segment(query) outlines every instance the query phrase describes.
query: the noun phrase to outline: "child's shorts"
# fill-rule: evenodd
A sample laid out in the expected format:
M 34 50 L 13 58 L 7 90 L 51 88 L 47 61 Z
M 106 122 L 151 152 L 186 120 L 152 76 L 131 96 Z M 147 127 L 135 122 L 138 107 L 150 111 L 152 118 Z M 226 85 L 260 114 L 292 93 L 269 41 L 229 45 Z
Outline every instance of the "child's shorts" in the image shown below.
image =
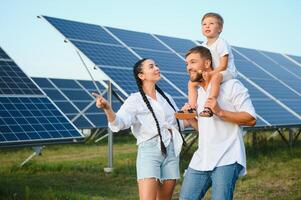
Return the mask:
M 141 143 L 138 146 L 138 152 L 136 165 L 137 173 L 137 179 L 139 180 L 149 178 L 155 178 L 161 181 L 172 179 L 180 179 L 179 164 L 179 156 L 177 157 L 175 156 L 173 143 L 171 138 L 170 143 L 166 149 L 168 154 L 164 157 L 160 149 L 158 141 L 158 137 L 156 137 Z

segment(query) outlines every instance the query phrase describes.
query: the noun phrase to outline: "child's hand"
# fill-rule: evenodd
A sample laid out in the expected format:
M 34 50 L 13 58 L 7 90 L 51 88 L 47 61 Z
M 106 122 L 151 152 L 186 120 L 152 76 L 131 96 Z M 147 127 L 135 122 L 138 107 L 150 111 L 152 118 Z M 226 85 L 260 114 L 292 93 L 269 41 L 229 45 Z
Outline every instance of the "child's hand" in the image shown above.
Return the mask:
M 181 109 L 182 111 L 186 111 L 187 112 L 190 108 L 191 110 L 191 107 L 189 103 L 185 103 L 183 107 Z

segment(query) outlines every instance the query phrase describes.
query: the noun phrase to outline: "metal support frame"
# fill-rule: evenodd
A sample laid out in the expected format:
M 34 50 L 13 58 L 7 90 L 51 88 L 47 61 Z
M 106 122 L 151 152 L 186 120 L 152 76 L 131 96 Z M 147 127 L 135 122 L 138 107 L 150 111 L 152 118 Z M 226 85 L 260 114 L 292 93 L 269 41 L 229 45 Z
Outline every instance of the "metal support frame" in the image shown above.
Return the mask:
M 285 134 L 283 129 L 277 129 L 277 131 L 281 137 L 284 142 L 290 147 L 293 147 L 298 139 L 301 132 L 301 128 L 297 129 L 299 128 L 289 128 L 287 129 L 288 131 L 288 140 L 285 136 Z
M 108 167 L 104 168 L 104 171 L 107 173 L 111 173 L 113 170 L 113 134 L 110 128 L 108 127 L 108 159 Z M 108 89 L 107 96 L 107 100 L 110 106 L 112 106 L 112 83 L 110 81 L 106 81 L 108 86 L 107 91 Z
M 34 153 L 32 154 L 20 164 L 20 168 L 22 167 L 35 156 L 38 156 L 42 154 L 42 151 L 43 147 L 41 146 L 35 146 L 37 147 L 33 147 Z

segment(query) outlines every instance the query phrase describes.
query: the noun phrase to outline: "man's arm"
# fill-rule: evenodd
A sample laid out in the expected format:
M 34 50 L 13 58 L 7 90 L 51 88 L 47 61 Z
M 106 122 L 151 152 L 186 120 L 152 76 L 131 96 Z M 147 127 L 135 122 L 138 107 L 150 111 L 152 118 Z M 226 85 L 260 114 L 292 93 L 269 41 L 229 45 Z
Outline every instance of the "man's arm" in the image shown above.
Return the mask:
M 214 114 L 221 118 L 222 120 L 238 124 L 239 125 L 254 126 L 256 123 L 256 119 L 250 114 L 246 112 L 234 112 L 221 109 L 218 104 L 216 100 L 217 99 L 211 98 L 207 100 L 206 105 L 207 106 L 211 108 Z

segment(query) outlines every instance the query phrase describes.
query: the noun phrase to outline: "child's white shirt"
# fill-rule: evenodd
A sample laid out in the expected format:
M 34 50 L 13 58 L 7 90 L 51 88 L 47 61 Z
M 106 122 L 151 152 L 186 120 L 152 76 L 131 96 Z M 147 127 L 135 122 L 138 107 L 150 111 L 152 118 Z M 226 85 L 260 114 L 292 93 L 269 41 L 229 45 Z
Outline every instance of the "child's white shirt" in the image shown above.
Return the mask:
M 233 78 L 237 77 L 237 70 L 235 66 L 234 59 L 234 58 L 231 47 L 224 39 L 218 38 L 214 43 L 209 46 L 207 45 L 207 41 L 204 41 L 201 45 L 209 49 L 212 55 L 213 63 L 213 67 L 215 68 L 219 65 L 220 61 L 220 58 L 228 54 L 228 63 L 226 71 L 230 72 Z

